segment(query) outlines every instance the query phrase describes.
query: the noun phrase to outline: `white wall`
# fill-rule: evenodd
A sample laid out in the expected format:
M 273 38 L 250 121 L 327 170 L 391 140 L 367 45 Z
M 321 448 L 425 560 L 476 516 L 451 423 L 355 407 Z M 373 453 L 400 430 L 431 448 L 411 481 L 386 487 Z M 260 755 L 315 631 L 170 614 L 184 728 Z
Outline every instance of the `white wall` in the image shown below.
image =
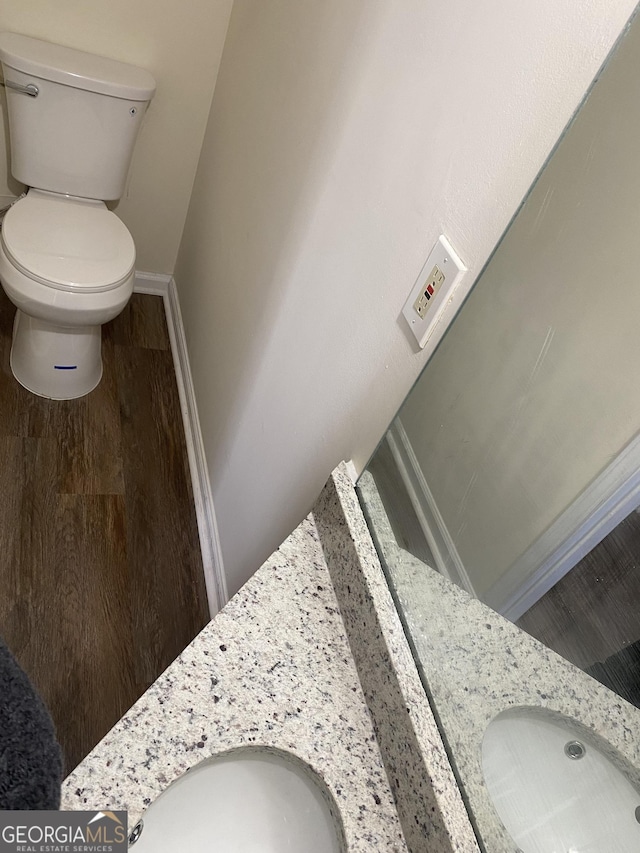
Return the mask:
M 132 232 L 137 248 L 137 269 L 168 273 L 173 271 L 188 206 L 230 12 L 233 0 L 189 0 L 188 4 L 172 0 L 39 0 L 3 0 L 0 4 L 0 31 L 14 31 L 139 65 L 151 71 L 157 82 L 157 93 L 146 116 L 136 146 L 126 198 L 120 201 L 116 211 Z M 14 196 L 23 188 L 8 176 L 5 129 L 0 122 L 0 196 Z M 2 112 L 6 115 L 4 97 L 2 93 Z
M 401 420 L 431 491 L 477 594 L 481 597 L 620 452 L 640 429 L 640 395 L 636 394 L 640 347 L 640 295 L 637 248 L 640 220 L 640 24 L 637 18 L 561 143 L 457 319 L 402 410 Z
M 474 275 L 479 271 L 632 10 L 634 0 L 536 0 L 471 4 L 462 0 L 269 0 L 236 0 L 176 270 L 230 589 L 233 593 L 307 511 L 335 463 L 351 456 L 361 468 L 424 364 L 409 343 L 399 312 L 438 233 L 446 232 Z

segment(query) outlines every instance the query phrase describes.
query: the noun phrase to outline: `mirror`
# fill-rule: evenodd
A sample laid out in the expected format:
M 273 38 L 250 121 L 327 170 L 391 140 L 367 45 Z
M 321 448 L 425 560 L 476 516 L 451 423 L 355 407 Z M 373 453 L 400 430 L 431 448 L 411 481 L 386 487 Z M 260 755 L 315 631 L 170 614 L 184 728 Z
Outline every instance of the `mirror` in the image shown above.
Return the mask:
M 640 350 L 640 21 L 634 20 L 555 149 L 468 298 L 401 409 L 366 470 L 378 490 L 399 547 L 435 569 L 640 708 L 640 396 L 637 390 Z

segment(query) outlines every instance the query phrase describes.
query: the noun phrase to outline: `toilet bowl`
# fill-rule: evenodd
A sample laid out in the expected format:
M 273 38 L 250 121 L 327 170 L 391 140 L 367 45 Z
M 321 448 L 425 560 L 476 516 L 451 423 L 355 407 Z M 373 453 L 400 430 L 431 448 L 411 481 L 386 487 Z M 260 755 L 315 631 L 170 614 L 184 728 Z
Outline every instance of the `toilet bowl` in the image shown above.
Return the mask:
M 16 379 L 32 393 L 54 399 L 70 399 L 85 395 L 96 387 L 102 377 L 101 326 L 122 312 L 132 294 L 134 280 L 135 247 L 127 228 L 102 202 L 64 196 L 33 189 L 7 212 L 0 235 L 0 279 L 9 298 L 17 308 L 11 354 L 11 368 Z
M 121 313 L 133 291 L 136 246 L 127 228 L 104 202 L 122 196 L 138 128 L 156 86 L 152 76 L 145 70 L 116 61 L 12 33 L 0 33 L 0 55 L 6 87 L 13 176 L 27 186 L 27 193 L 6 212 L 0 233 L 0 283 L 16 308 L 10 364 L 15 378 L 32 393 L 53 399 L 71 399 L 85 395 L 96 387 L 102 377 L 101 326 Z

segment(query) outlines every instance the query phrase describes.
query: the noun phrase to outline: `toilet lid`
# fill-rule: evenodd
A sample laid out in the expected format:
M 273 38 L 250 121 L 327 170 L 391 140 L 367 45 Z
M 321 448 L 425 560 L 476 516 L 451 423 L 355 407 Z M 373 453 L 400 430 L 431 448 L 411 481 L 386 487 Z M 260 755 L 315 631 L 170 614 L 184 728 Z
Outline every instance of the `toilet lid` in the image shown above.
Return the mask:
M 83 292 L 110 290 L 125 281 L 132 272 L 135 261 L 135 246 L 127 228 L 115 214 L 108 210 L 104 202 L 61 196 L 31 189 L 26 197 L 12 206 L 4 218 L 1 234 L 3 246 L 12 263 L 31 278 L 58 289 Z

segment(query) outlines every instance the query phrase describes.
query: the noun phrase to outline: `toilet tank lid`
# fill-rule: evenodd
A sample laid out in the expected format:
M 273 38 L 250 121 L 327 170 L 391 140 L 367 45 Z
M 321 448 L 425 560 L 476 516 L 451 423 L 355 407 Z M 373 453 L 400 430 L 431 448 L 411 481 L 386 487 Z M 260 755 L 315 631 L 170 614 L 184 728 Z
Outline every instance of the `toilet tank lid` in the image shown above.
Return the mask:
M 155 92 L 156 84 L 154 78 L 148 71 L 119 61 L 14 33 L 0 33 L 0 61 L 5 65 L 24 73 L 65 85 L 128 100 L 149 101 Z

